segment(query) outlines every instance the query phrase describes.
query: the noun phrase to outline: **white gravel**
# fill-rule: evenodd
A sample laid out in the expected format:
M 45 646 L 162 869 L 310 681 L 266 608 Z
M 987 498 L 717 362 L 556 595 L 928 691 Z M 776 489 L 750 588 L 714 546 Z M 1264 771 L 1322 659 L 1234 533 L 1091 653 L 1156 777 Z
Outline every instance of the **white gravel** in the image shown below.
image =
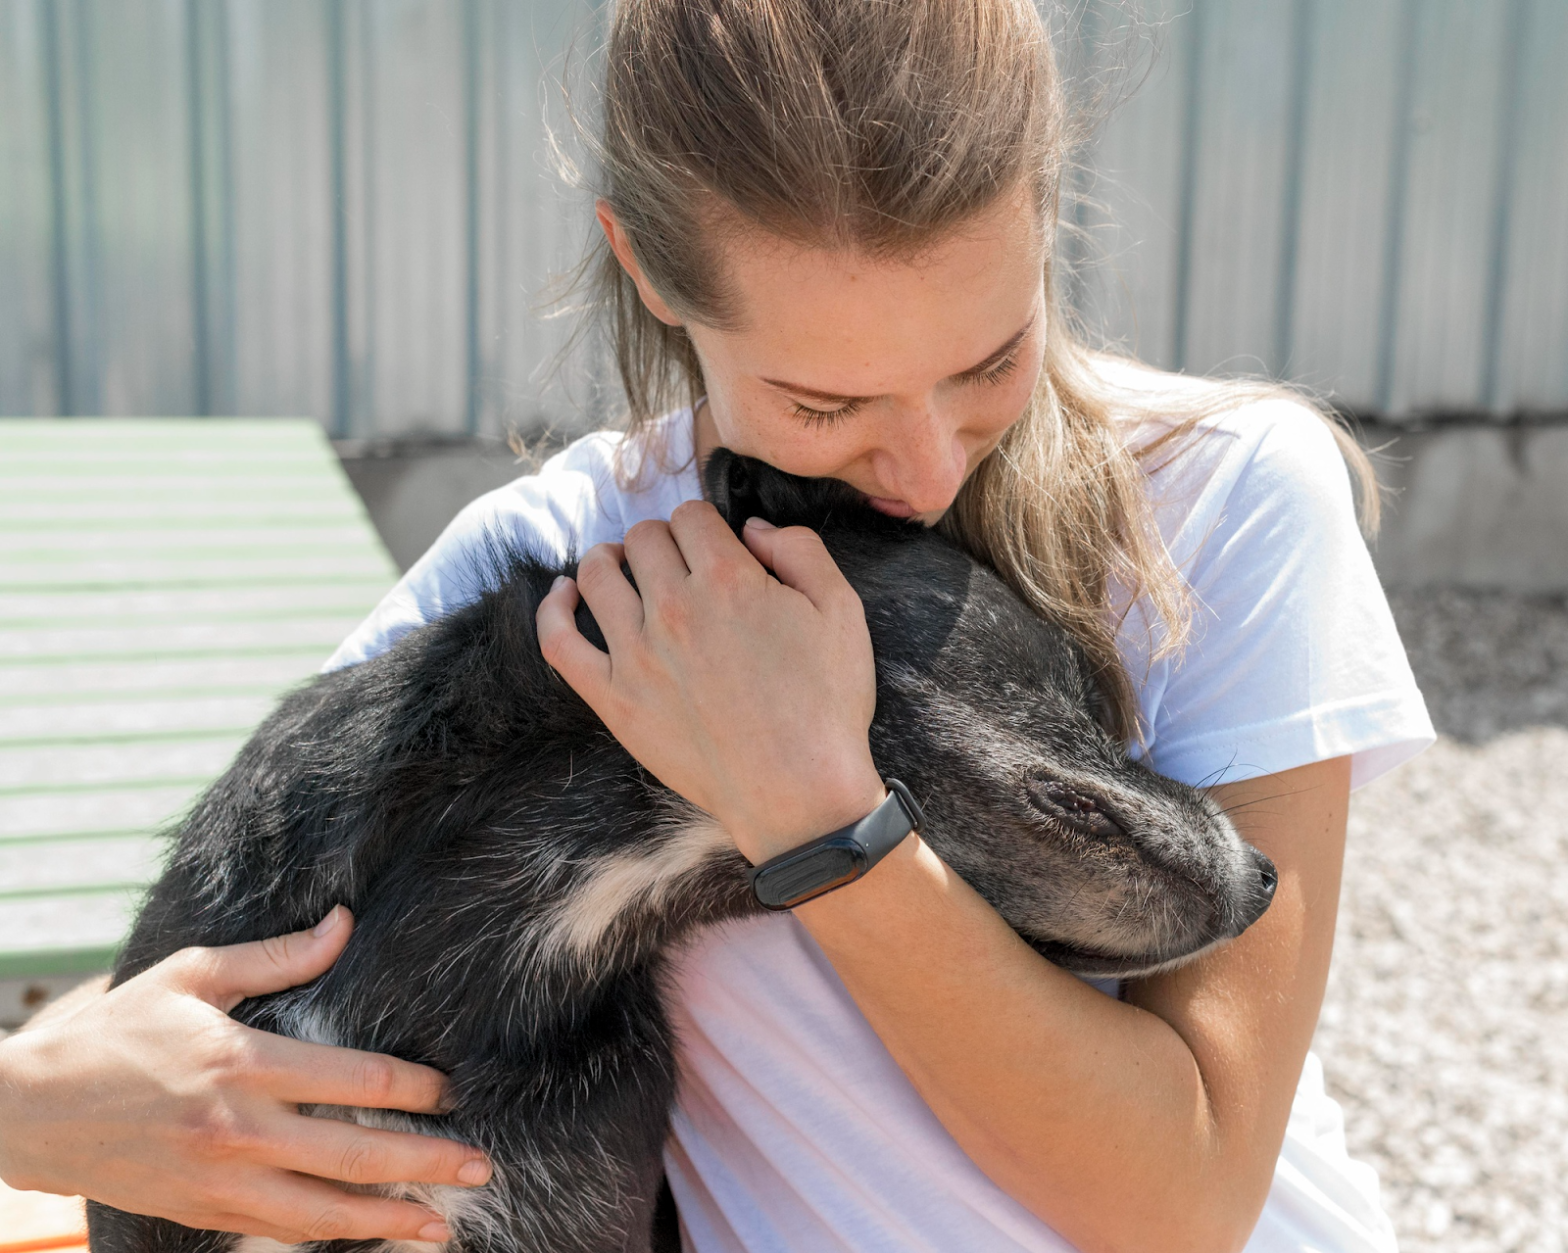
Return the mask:
M 1396 614 L 1443 739 L 1426 755 L 1359 793 L 1354 805 L 1336 957 L 1317 1041 L 1332 1091 L 1345 1106 L 1351 1150 L 1378 1167 L 1405 1253 L 1561 1253 L 1568 1248 L 1568 609 L 1561 601 L 1428 591 L 1395 597 Z

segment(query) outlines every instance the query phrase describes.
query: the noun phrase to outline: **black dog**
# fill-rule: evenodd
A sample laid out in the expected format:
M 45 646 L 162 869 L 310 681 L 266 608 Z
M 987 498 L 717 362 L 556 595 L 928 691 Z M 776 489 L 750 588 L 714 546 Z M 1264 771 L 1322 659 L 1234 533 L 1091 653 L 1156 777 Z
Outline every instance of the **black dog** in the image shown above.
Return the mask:
M 674 1044 L 660 992 L 669 949 L 699 927 L 756 912 L 743 860 L 723 831 L 644 772 L 539 655 L 533 615 L 560 568 L 497 549 L 487 590 L 472 605 L 418 631 L 375 660 L 319 678 L 286 699 L 194 809 L 114 974 L 121 982 L 184 946 L 237 943 L 310 925 L 338 901 L 356 911 L 356 933 L 334 968 L 308 986 L 242 1003 L 237 1020 L 290 1036 L 393 1054 L 440 1068 L 454 1081 L 457 1106 L 445 1116 L 318 1109 L 319 1114 L 448 1136 L 484 1148 L 496 1167 L 486 1187 L 388 1189 L 426 1200 L 449 1218 L 453 1253 L 603 1253 L 649 1249 L 675 1077 Z M 1137 766 L 1096 720 L 1094 688 L 1070 639 L 1032 613 L 996 576 L 927 528 L 882 516 L 841 483 L 800 480 L 721 451 L 706 466 L 707 495 L 736 528 L 749 516 L 815 527 L 865 604 L 879 681 L 870 743 L 880 771 L 905 781 L 926 810 L 925 840 L 1043 955 L 1072 971 L 1102 975 L 1145 974 L 1239 933 L 1268 907 L 1274 870 L 1199 793 Z M 92 1205 L 89 1218 L 95 1253 L 209 1253 L 279 1247 L 269 1241 L 205 1233 Z M 380 1242 L 318 1246 L 379 1251 Z M 578 625 L 603 644 L 585 609 Z

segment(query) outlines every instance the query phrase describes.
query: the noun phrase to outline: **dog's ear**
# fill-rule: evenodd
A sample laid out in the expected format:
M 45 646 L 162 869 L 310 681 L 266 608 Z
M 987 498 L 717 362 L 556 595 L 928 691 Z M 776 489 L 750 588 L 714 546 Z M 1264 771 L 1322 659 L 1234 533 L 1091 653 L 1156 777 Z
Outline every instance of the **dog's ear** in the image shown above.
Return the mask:
M 765 516 L 752 466 L 762 467 L 762 463 L 740 456 L 724 448 L 718 448 L 709 457 L 703 469 L 704 495 L 737 534 L 750 516 Z
M 720 448 L 711 453 L 702 473 L 706 497 L 738 534 L 747 519 L 756 515 L 778 526 L 804 525 L 820 532 L 830 523 L 856 529 L 883 530 L 893 521 L 873 509 L 857 491 L 839 480 L 803 478 L 786 473 L 757 460 Z

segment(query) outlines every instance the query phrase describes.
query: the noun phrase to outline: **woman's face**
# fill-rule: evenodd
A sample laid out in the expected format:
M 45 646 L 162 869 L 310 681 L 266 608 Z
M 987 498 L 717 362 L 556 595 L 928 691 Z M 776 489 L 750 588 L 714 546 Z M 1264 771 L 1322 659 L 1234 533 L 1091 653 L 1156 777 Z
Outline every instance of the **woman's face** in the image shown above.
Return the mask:
M 702 365 L 709 400 L 698 414 L 698 454 L 721 445 L 801 476 L 839 478 L 863 492 L 884 512 L 934 522 L 950 506 L 965 479 L 1023 413 L 1037 380 L 1044 354 L 1044 267 L 1035 208 L 1021 194 L 982 213 L 914 259 L 871 259 L 860 254 L 803 247 L 761 232 L 729 237 L 719 268 L 734 297 L 738 326 L 723 330 L 687 321 L 686 327 Z M 609 210 L 601 205 L 600 221 L 653 313 L 669 323 L 681 322 L 643 280 Z

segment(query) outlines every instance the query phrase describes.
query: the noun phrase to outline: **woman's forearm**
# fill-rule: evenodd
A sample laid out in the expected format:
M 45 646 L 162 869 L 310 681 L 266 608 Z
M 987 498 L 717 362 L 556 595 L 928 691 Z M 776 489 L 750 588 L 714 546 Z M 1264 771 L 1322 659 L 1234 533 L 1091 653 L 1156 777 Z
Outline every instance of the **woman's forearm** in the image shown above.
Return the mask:
M 1224 1249 L 1257 1215 L 1236 1205 L 1230 1177 L 1247 1173 L 1226 1158 L 1196 1059 L 1176 1031 L 1154 1015 L 1105 996 L 1036 955 L 983 900 L 918 839 L 910 839 L 852 890 L 831 894 L 797 911 L 900 1066 L 955 1139 L 992 1180 L 1084 1250 Z
M 1217 789 L 1217 800 L 1235 816 L 1244 837 L 1273 859 L 1280 877 L 1270 910 L 1242 936 L 1183 967 L 1128 985 L 1127 1002 L 1108 998 L 1036 955 L 979 896 L 917 839 L 908 840 L 864 879 L 797 910 L 900 1067 L 958 1142 L 996 1183 L 1084 1250 L 1189 1250 L 1212 1253 L 1244 1245 L 1267 1196 L 1299 1074 L 1317 1017 L 1331 953 L 1349 795 L 1349 763 L 1344 757 Z

